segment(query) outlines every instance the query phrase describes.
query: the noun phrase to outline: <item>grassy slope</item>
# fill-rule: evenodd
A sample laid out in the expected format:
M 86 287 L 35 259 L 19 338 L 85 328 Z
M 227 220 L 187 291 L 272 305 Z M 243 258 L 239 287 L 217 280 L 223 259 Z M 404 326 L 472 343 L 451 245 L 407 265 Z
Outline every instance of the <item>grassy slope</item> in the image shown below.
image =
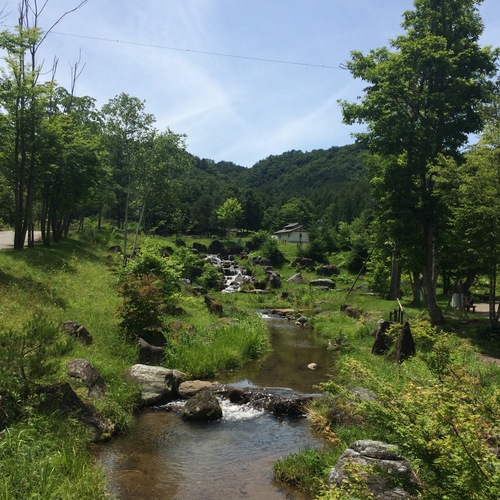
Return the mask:
M 57 325 L 69 319 L 85 325 L 95 339 L 91 346 L 84 346 L 74 341 L 71 357 L 84 357 L 96 366 L 107 380 L 110 394 L 98 409 L 125 426 L 134 405 L 135 391 L 122 380 L 123 371 L 135 360 L 135 349 L 119 341 L 115 326 L 115 311 L 118 301 L 113 289 L 115 278 L 110 272 L 100 252 L 76 241 L 69 240 L 49 248 L 38 247 L 20 252 L 9 250 L 0 252 L 0 311 L 2 328 L 20 330 L 37 310 Z M 104 498 L 104 478 L 100 470 L 96 468 L 87 448 L 93 432 L 71 420 L 61 419 L 56 415 L 39 414 L 28 407 L 23 410 L 23 418 L 7 429 L 0 440 L 0 499 L 35 498 Z M 63 359 L 57 379 L 65 380 L 65 364 Z

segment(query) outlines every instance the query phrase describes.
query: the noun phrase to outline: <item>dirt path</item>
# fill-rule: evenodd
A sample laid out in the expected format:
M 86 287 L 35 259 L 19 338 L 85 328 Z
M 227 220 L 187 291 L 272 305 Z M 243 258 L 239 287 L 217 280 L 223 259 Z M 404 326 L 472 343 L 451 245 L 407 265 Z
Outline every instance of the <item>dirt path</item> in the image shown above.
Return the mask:
M 9 249 L 14 248 L 14 231 L 0 231 L 0 249 Z M 35 231 L 34 234 L 35 234 L 35 238 L 36 240 L 40 239 L 41 235 L 41 231 Z

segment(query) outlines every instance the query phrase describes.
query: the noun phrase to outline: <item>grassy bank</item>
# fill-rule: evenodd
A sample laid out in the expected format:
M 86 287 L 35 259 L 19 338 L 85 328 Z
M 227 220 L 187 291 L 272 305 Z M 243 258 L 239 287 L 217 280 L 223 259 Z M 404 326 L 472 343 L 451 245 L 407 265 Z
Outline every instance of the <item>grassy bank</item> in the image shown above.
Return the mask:
M 500 436 L 498 416 L 500 412 L 500 366 L 484 363 L 471 341 L 464 339 L 468 330 L 461 324 L 461 337 L 453 330 L 457 323 L 452 319 L 444 329 L 433 328 L 418 314 L 410 323 L 418 354 L 401 364 L 395 362 L 394 347 L 384 355 L 375 356 L 371 352 L 378 311 L 358 307 L 359 317 L 348 317 L 339 311 L 321 312 L 312 319 L 313 327 L 330 341 L 336 361 L 335 375 L 320 387 L 326 396 L 311 407 L 310 416 L 315 426 L 330 444 L 323 450 L 307 450 L 279 461 L 274 466 L 275 478 L 300 487 L 316 498 L 332 500 L 354 498 L 373 499 L 366 485 L 365 470 L 351 470 L 351 482 L 340 489 L 328 489 L 327 475 L 344 450 L 358 439 L 374 439 L 397 445 L 410 462 L 420 481 L 422 498 L 473 499 L 492 499 L 500 496 L 500 460 L 498 454 Z M 471 338 L 475 338 L 484 325 L 477 321 L 471 323 Z M 401 328 L 397 327 L 391 331 L 395 339 Z M 381 301 L 369 302 L 369 306 L 381 306 Z M 490 340 L 492 345 L 499 341 Z
M 39 404 L 36 387 L 69 380 L 65 366 L 70 359 L 84 358 L 97 368 L 106 382 L 106 396 L 98 401 L 89 400 L 85 389 L 78 384 L 70 381 L 80 398 L 93 404 L 102 416 L 112 421 L 118 431 L 126 431 L 139 404 L 138 389 L 123 377 L 127 369 L 137 361 L 138 347 L 118 329 L 119 318 L 117 312 L 122 301 L 116 289 L 121 269 L 119 258 L 109 254 L 92 238 L 90 243 L 71 238 L 49 248 L 41 246 L 19 252 L 8 250 L 0 252 L 0 366 L 0 422 L 9 424 L 0 434 L 0 499 L 53 498 L 68 499 L 105 498 L 105 476 L 89 451 L 95 431 L 71 416 L 47 412 Z M 221 322 L 217 316 L 210 313 L 201 298 L 181 288 L 176 297 L 178 313 L 162 317 L 166 325 L 173 323 L 189 326 L 187 330 L 166 330 L 168 344 L 166 365 L 185 371 L 191 378 L 212 376 L 220 370 L 234 368 L 257 356 L 268 347 L 267 330 L 254 314 L 239 313 L 229 322 Z M 88 345 L 68 337 L 58 329 L 67 319 L 86 326 L 94 341 Z

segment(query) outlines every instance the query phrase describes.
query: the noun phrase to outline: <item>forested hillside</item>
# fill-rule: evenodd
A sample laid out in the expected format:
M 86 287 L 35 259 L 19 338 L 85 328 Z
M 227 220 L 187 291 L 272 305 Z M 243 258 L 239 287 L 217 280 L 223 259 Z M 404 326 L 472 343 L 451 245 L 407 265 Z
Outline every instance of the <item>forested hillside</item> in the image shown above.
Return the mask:
M 204 232 L 216 225 L 215 210 L 229 197 L 235 197 L 242 204 L 244 215 L 240 227 L 252 230 L 264 228 L 269 229 L 284 222 L 279 214 L 281 208 L 292 200 L 304 200 L 312 212 L 309 218 L 311 222 L 326 218 L 332 224 L 342 221 L 350 222 L 370 205 L 370 190 L 362 155 L 362 150 L 357 144 L 339 147 L 332 147 L 326 150 L 320 149 L 307 152 L 293 150 L 279 155 L 273 155 L 260 161 L 248 169 L 229 162 L 215 162 L 211 160 L 195 158 L 195 167 L 189 172 L 184 180 L 182 202 L 186 220 L 192 221 L 192 230 Z

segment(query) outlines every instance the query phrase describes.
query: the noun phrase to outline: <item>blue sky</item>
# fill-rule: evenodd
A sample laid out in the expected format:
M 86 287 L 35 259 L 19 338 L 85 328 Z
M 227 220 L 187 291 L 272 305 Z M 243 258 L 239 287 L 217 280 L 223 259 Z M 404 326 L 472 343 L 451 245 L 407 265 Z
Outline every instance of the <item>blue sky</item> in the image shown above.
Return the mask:
M 338 99 L 353 100 L 362 93 L 363 82 L 353 80 L 349 72 L 338 68 L 347 61 L 351 50 L 367 51 L 385 45 L 401 32 L 402 13 L 413 6 L 412 0 L 90 0 L 81 9 L 63 19 L 43 44 L 44 68 L 49 70 L 55 55 L 59 60 L 56 78 L 60 85 L 70 88 L 70 65 L 80 57 L 85 66 L 77 83 L 76 94 L 94 97 L 99 107 L 123 91 L 146 102 L 146 110 L 155 115 L 157 128 L 187 135 L 187 150 L 193 154 L 218 161 L 225 160 L 249 167 L 261 159 L 293 149 L 307 151 L 352 143 L 353 127 L 343 125 Z M 485 25 L 483 44 L 500 45 L 500 0 L 485 0 L 479 9 Z M 66 10 L 78 4 L 78 0 L 49 0 L 40 20 L 41 28 L 47 28 Z M 4 27 L 12 26 L 16 21 L 18 0 L 7 0 L 4 12 Z M 300 63 L 288 64 L 257 59 Z

